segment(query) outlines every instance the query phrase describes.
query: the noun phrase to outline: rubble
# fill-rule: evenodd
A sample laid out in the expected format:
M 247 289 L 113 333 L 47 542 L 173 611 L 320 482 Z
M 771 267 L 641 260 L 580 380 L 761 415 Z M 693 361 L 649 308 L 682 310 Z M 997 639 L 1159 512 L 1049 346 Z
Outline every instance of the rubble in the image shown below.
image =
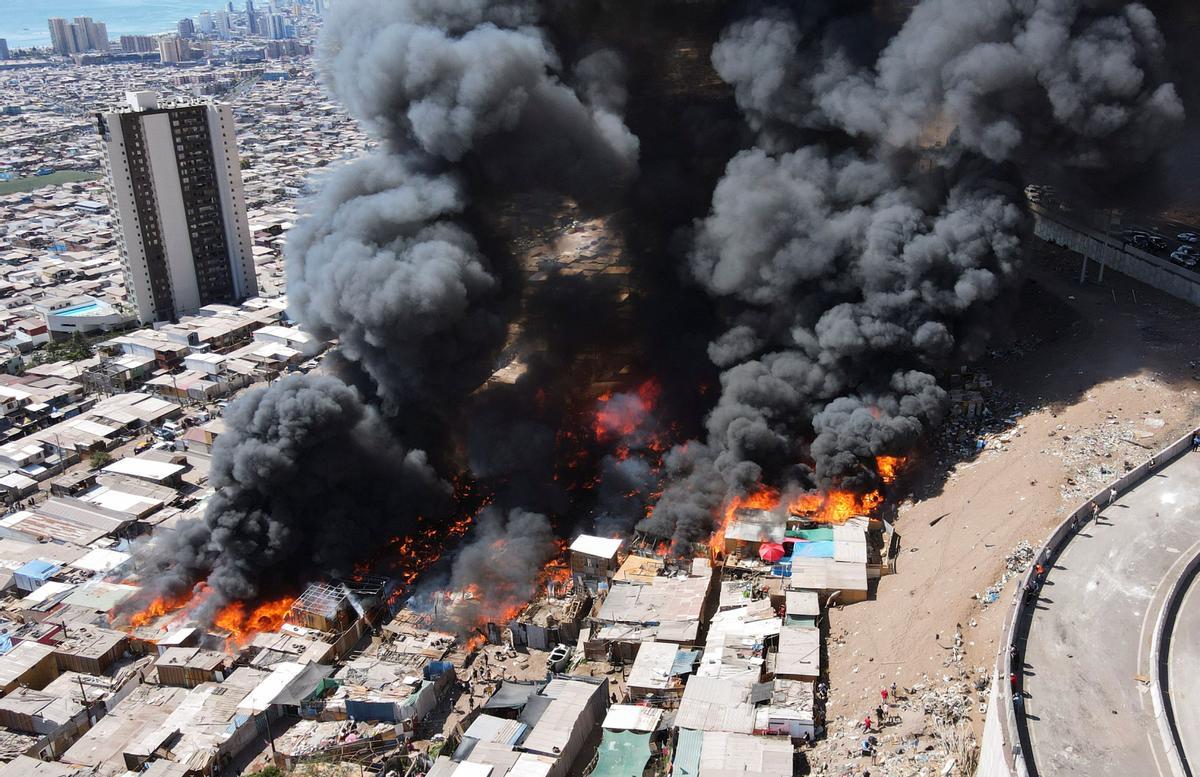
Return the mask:
M 973 598 L 979 600 L 982 609 L 995 602 L 1009 580 L 1027 570 L 1035 555 L 1035 551 L 1028 541 L 1022 540 L 1005 558 L 1005 570 L 997 581 L 983 592 L 974 594 Z

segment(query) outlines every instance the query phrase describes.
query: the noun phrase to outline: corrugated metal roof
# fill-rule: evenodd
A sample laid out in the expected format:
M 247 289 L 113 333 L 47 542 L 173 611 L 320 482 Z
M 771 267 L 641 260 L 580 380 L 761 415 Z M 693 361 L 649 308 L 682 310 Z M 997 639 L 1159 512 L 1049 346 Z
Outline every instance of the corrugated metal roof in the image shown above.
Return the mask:
M 701 751 L 700 768 L 704 773 L 723 774 L 743 773 L 759 775 L 763 777 L 790 777 L 793 772 L 793 749 L 788 739 L 760 737 L 734 733 L 710 731 L 703 734 L 704 742 Z
M 464 733 L 464 737 L 471 737 L 484 742 L 494 742 L 515 745 L 529 728 L 524 724 L 516 720 L 504 719 L 490 715 L 484 714 L 478 717 Z
M 693 677 L 686 685 L 675 723 L 677 727 L 701 730 L 716 730 L 748 733 L 753 730 L 755 711 L 748 699 L 757 677 L 748 672 L 740 676 L 726 677 Z
M 788 616 L 815 616 L 820 614 L 820 608 L 819 597 L 815 591 L 797 590 L 790 590 L 785 593 L 785 611 Z
M 674 684 L 672 669 L 679 646 L 675 644 L 651 641 L 641 643 L 626 682 L 629 687 L 663 689 Z
M 796 677 L 818 676 L 820 672 L 820 629 L 788 626 L 780 630 L 775 670 L 775 674 Z
M 679 729 L 672 771 L 673 777 L 694 777 L 699 774 L 701 756 L 703 744 L 703 732 L 689 729 Z
M 663 714 L 663 710 L 650 707 L 635 705 L 615 704 L 610 707 L 601 728 L 618 731 L 652 732 L 656 730 Z

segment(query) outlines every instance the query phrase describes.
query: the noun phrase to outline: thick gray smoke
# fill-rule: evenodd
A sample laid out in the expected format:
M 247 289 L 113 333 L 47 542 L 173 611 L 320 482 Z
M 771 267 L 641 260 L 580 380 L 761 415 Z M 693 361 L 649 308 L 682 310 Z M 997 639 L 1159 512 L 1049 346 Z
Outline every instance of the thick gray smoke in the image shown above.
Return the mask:
M 557 77 L 562 65 L 538 22 L 536 3 L 428 2 L 421 0 L 358 0 L 338 5 L 324 29 L 322 69 L 331 91 L 385 142 L 376 154 L 334 174 L 288 241 L 289 300 L 304 326 L 327 337 L 337 336 L 344 353 L 363 367 L 387 403 L 442 414 L 487 377 L 504 331 L 495 260 L 484 257 L 463 220 L 466 188 L 460 163 L 469 162 L 511 189 L 523 186 L 585 186 L 633 173 L 639 145 L 617 114 L 623 102 L 620 84 L 598 85 L 621 70 L 612 52 L 596 54 L 579 65 L 583 99 Z
M 289 376 L 267 389 L 255 389 L 229 406 L 225 418 L 227 429 L 215 442 L 210 480 L 216 490 L 203 519 L 182 525 L 151 548 L 148 595 L 177 597 L 205 578 L 213 593 L 197 616 L 207 618 L 226 603 L 291 592 L 315 575 L 349 575 L 366 548 L 377 545 L 418 516 L 443 514 L 451 491 L 435 474 L 420 451 L 406 451 L 396 444 L 376 410 L 363 404 L 355 390 L 330 377 Z
M 381 409 L 363 405 L 356 392 L 332 379 L 287 379 L 232 406 L 228 433 L 214 450 L 213 483 L 218 489 L 203 521 L 157 549 L 152 562 L 162 573 L 149 584 L 152 592 L 174 592 L 206 579 L 220 603 L 343 571 L 377 540 L 403 533 L 416 515 L 443 516 L 430 501 L 446 493 L 416 446 L 444 442 L 467 396 L 487 379 L 505 335 L 514 290 L 503 284 L 503 261 L 484 250 L 470 213 L 467 191 L 546 189 L 583 196 L 635 172 L 639 144 L 618 116 L 624 102 L 620 60 L 610 51 L 597 51 L 571 68 L 560 61 L 545 31 L 538 27 L 540 9 L 535 2 L 356 0 L 338 3 L 323 30 L 321 68 L 331 93 L 383 141 L 375 153 L 330 174 L 287 241 L 289 308 L 307 330 L 338 343 L 341 355 Z M 509 532 L 530 532 L 535 516 L 513 513 Z M 524 574 L 530 586 L 543 558 L 530 567 L 509 563 L 506 575 Z M 511 554 L 533 550 L 526 542 L 513 542 Z M 561 73 L 579 84 L 579 94 L 559 77 Z M 440 449 L 438 464 L 452 458 Z
M 545 515 L 515 509 L 506 513 L 496 508 L 487 508 L 478 517 L 464 545 L 458 552 L 453 564 L 448 585 L 451 591 L 471 591 L 473 598 L 464 600 L 448 614 L 449 625 L 466 633 L 488 621 L 501 622 L 534 596 L 537 579 L 545 564 L 558 553 L 554 531 Z
M 820 107 L 828 117 L 851 133 L 904 147 L 917 143 L 931 122 L 945 119 L 957 127 L 957 143 L 997 162 L 1013 160 L 1036 166 L 1063 166 L 1077 170 L 1123 167 L 1144 162 L 1183 121 L 1183 107 L 1173 84 L 1164 80 L 1164 43 L 1153 14 L 1143 4 L 1108 0 L 923 0 L 881 56 L 875 72 L 847 75 L 832 67 L 813 80 Z
M 871 68 L 856 68 L 850 55 L 837 49 L 828 18 L 814 24 L 778 7 L 730 25 L 713 51 L 713 61 L 758 135 L 760 146 L 735 156 L 714 193 L 711 213 L 696 224 L 689 265 L 694 278 L 730 311 L 727 331 L 712 342 L 708 354 L 722 372 L 720 397 L 707 422 L 707 442 L 691 443 L 671 456 L 668 487 L 643 529 L 685 543 L 707 538 L 723 502 L 764 482 L 787 489 L 836 487 L 865 490 L 879 486 L 874 457 L 907 453 L 946 413 L 945 395 L 933 375 L 958 361 L 978 356 L 992 328 L 991 313 L 1013 280 L 1028 224 L 1019 200 L 1020 171 L 1063 168 L 1091 171 L 1148 159 L 1183 115 L 1173 87 L 1162 80 L 1162 42 L 1153 17 L 1141 4 L 1044 0 L 924 0 Z M 941 126 L 954 129 L 945 148 L 934 148 L 926 136 Z
M 480 369 L 502 328 L 502 321 L 489 307 L 500 285 L 469 231 L 454 220 L 465 206 L 462 182 L 450 173 L 432 171 L 428 161 L 414 155 L 387 154 L 353 163 L 326 179 L 319 197 L 313 202 L 315 216 L 301 221 L 289 236 L 289 300 L 313 333 L 327 339 L 338 338 L 344 355 L 361 365 L 376 382 L 385 398 L 410 406 L 434 407 L 443 396 L 473 389 L 481 381 Z

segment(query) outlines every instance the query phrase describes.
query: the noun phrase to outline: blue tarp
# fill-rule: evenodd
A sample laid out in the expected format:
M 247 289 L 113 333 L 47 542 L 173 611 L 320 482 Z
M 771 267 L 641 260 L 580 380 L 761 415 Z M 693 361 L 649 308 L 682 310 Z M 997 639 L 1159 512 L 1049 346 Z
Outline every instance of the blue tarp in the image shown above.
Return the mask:
M 396 722 L 396 706 L 392 703 L 361 701 L 347 699 L 345 703 L 346 713 L 350 719 L 358 721 L 373 721 Z
M 701 651 L 697 651 L 679 650 L 676 654 L 671 670 L 672 677 L 691 673 L 694 669 L 695 664 L 699 657 Z
M 16 570 L 15 574 L 44 580 L 59 569 L 59 566 L 51 562 L 36 559 L 28 562 Z
M 801 542 L 793 543 L 792 557 L 821 558 L 832 558 L 834 555 L 834 541 L 823 541 Z
M 434 661 L 426 665 L 423 671 L 423 676 L 425 680 L 433 680 L 454 669 L 454 665 L 450 662 L 438 661 Z

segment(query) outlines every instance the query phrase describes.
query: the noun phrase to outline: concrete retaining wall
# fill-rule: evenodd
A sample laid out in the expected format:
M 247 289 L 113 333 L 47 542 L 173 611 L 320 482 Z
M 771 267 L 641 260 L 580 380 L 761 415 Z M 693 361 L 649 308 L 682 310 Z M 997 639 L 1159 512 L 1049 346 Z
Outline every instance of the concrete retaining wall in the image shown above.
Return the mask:
M 1119 237 L 1108 235 L 1070 221 L 1058 213 L 1047 211 L 1031 203 L 1030 209 L 1035 218 L 1035 235 L 1042 239 L 1071 250 L 1099 263 L 1109 270 L 1114 270 L 1200 307 L 1200 275 L 1180 267 L 1169 261 L 1124 243 Z M 1099 268 L 1094 268 L 1092 272 L 1099 272 Z
M 1170 639 L 1181 604 L 1192 582 L 1200 568 L 1200 554 L 1193 554 L 1172 586 L 1157 620 L 1152 643 L 1151 658 L 1153 666 L 1152 685 L 1152 698 L 1156 718 L 1172 772 L 1176 777 L 1189 777 L 1193 774 L 1177 730 L 1169 692 L 1169 653 Z
M 1021 665 L 1013 663 L 1011 649 L 1016 643 L 1018 627 L 1027 609 L 1022 593 L 1026 584 L 1033 579 L 1038 563 L 1048 568 L 1061 549 L 1075 535 L 1071 522 L 1078 517 L 1081 524 L 1091 520 L 1091 502 L 1106 506 L 1108 491 L 1114 487 L 1121 496 L 1152 472 L 1148 460 L 1085 500 L 1060 523 L 1040 548 L 1025 574 L 1017 580 L 1012 608 L 1007 619 L 998 657 L 994 684 L 999 703 L 990 704 L 985 722 L 985 732 L 976 777 L 1026 777 L 1029 773 L 1026 756 L 1020 741 L 1012 688 L 1008 678 L 1013 674 L 1021 675 Z M 1199 428 L 1181 437 L 1155 455 L 1156 468 L 1161 467 L 1190 450 L 1193 435 L 1200 432 Z M 988 726 L 999 724 L 1000 736 L 987 736 Z M 998 746 L 1002 752 L 994 752 Z

